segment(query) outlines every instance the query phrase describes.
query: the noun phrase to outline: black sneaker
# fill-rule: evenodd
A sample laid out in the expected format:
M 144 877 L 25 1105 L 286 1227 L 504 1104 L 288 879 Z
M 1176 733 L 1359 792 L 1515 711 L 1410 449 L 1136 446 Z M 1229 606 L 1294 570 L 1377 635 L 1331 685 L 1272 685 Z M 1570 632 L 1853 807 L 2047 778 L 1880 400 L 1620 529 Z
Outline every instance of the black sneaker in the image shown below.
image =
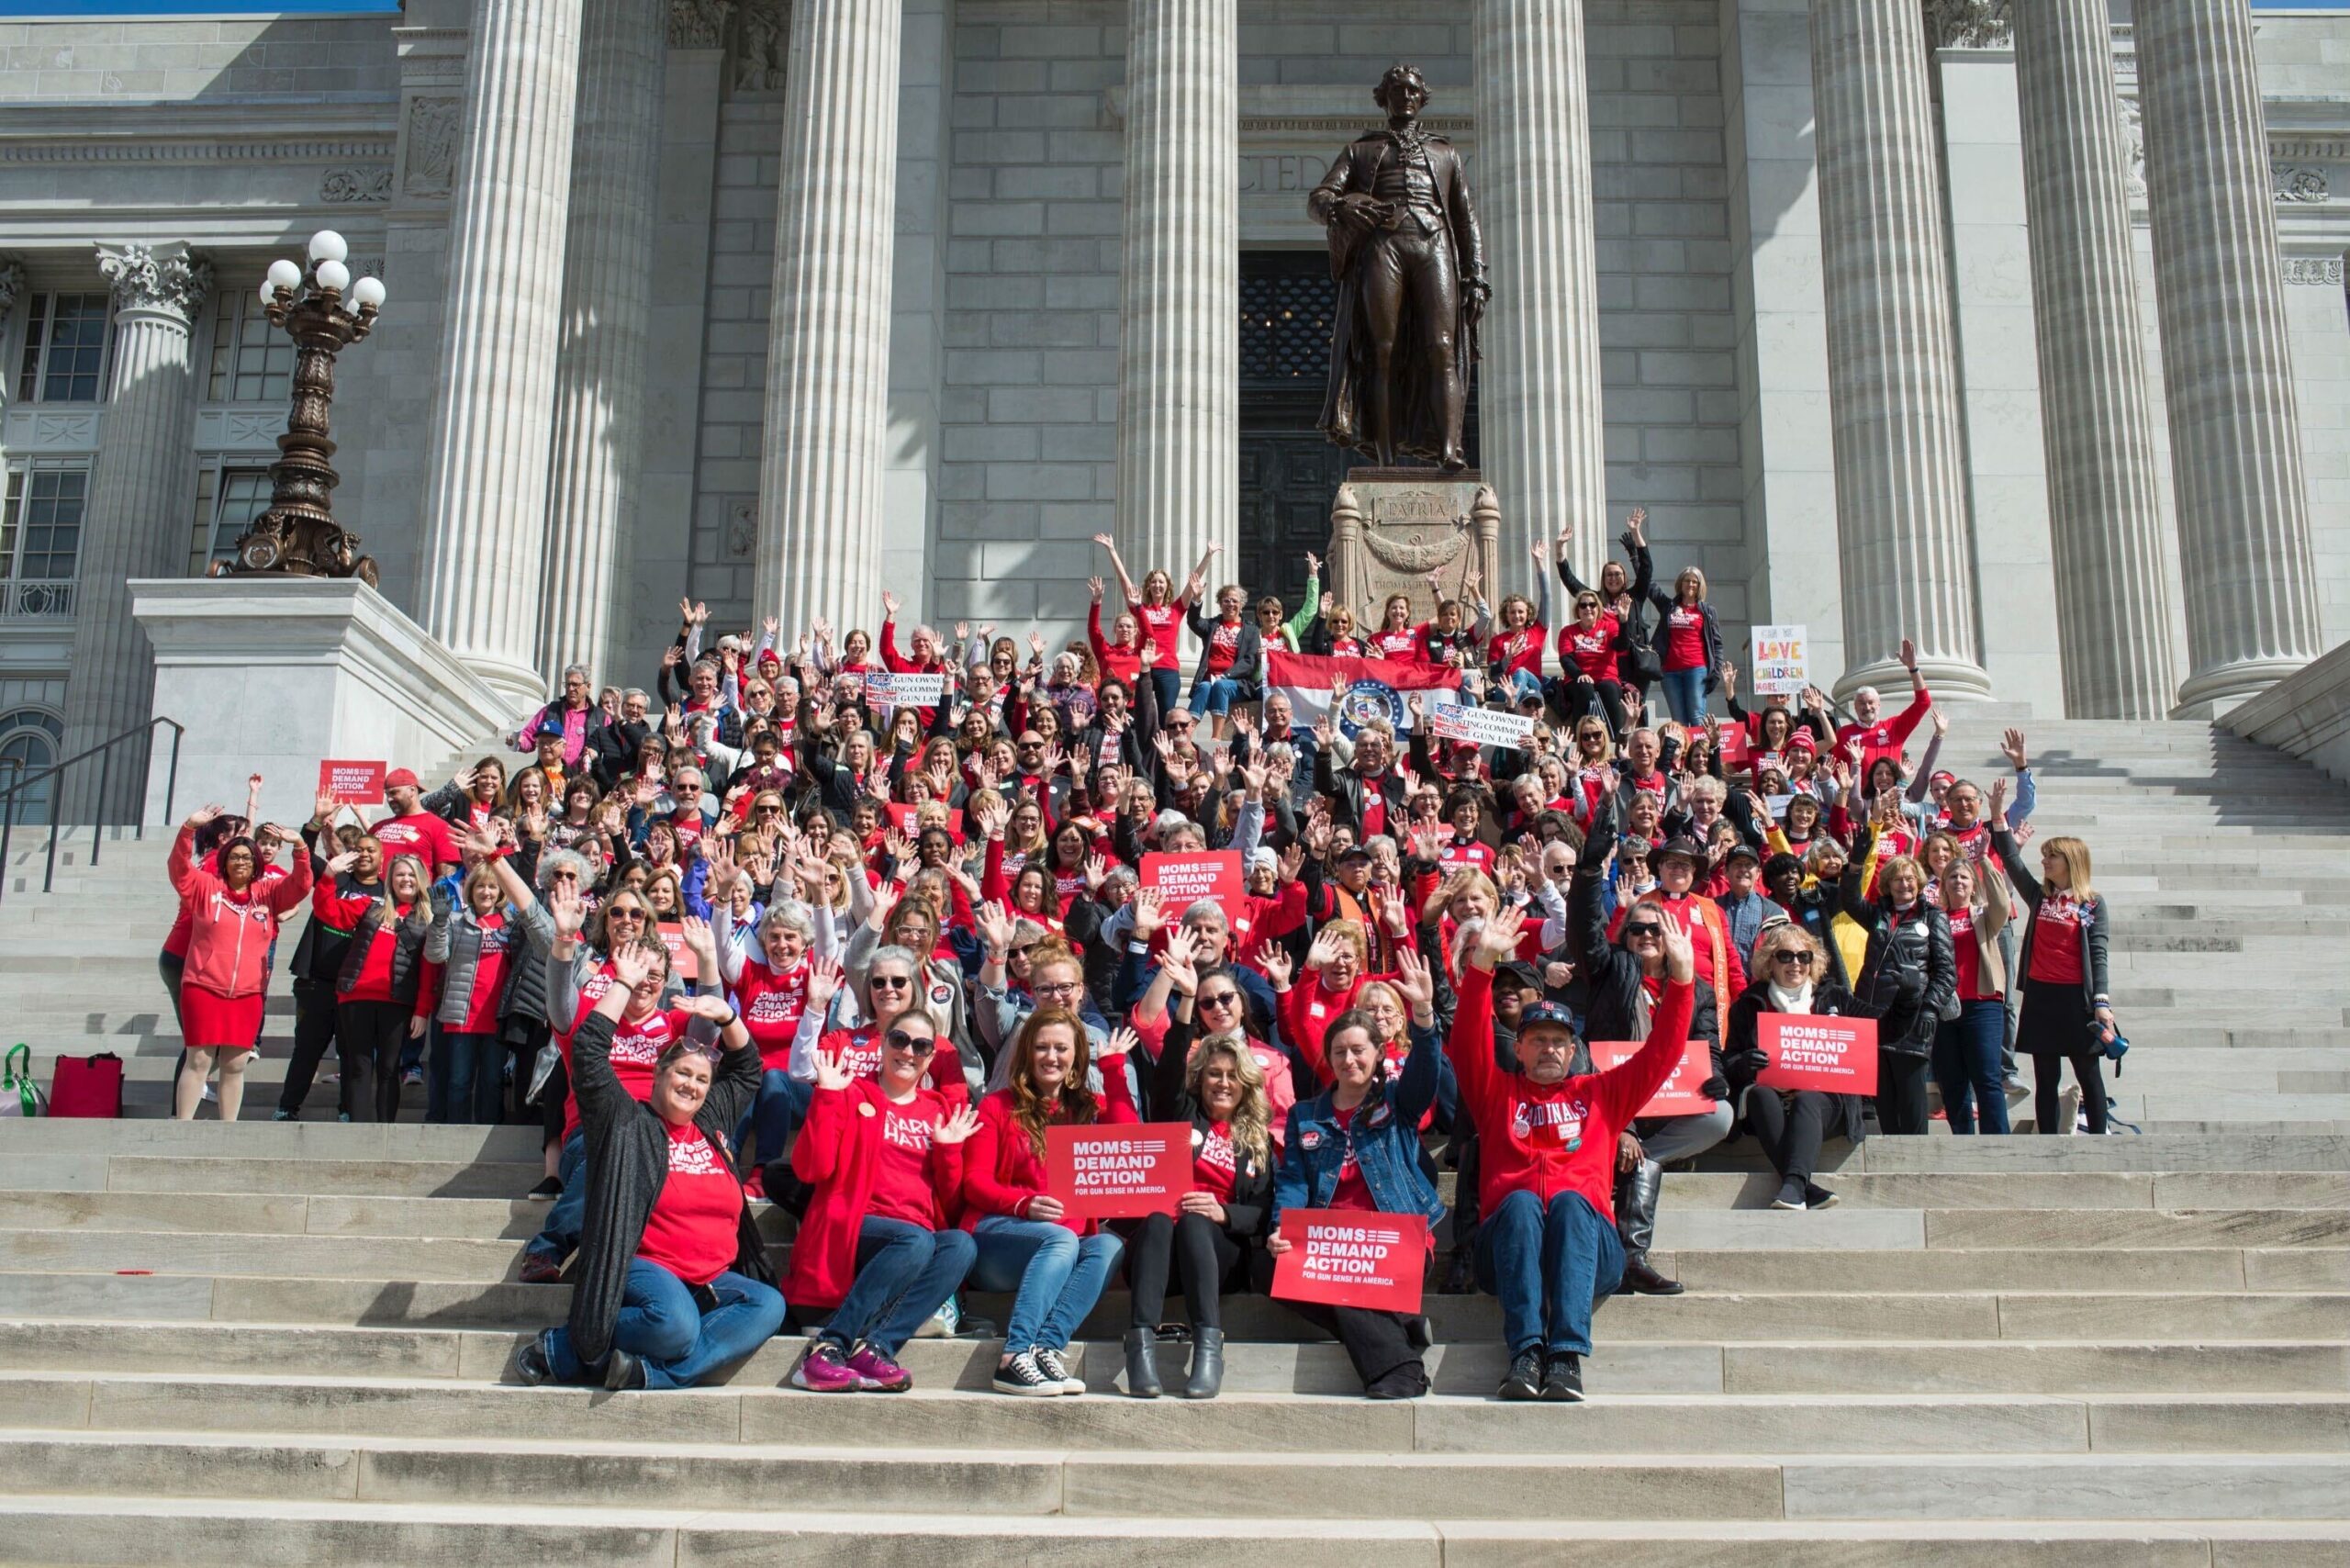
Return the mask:
M 1057 1349 L 1039 1347 L 1032 1353 L 1041 1373 L 1058 1382 L 1060 1393 L 1072 1395 L 1085 1394 L 1087 1386 L 1083 1379 L 1073 1374 L 1066 1361 L 1062 1351 Z
M 536 1184 L 525 1196 L 530 1199 L 551 1200 L 560 1196 L 563 1191 L 563 1184 L 558 1177 L 548 1176 Z
M 1838 1194 L 1813 1182 L 1807 1181 L 1803 1184 L 1806 1202 L 1810 1210 L 1821 1210 L 1834 1206 L 1840 1201 Z
M 1558 1352 L 1550 1357 L 1540 1392 L 1541 1398 L 1547 1402 L 1581 1402 L 1583 1398 L 1579 1355 L 1572 1352 Z
M 1048 1377 L 1039 1366 L 1034 1351 L 1023 1350 L 1000 1365 L 993 1375 L 992 1387 L 997 1392 L 1010 1394 L 1037 1397 L 1058 1396 L 1063 1393 L 1058 1378 Z
M 1530 1348 L 1517 1353 L 1513 1359 L 1508 1371 L 1499 1385 L 1496 1397 L 1505 1401 L 1533 1401 L 1542 1397 L 1545 1376 L 1544 1357 L 1539 1350 Z
M 1770 1205 L 1775 1209 L 1801 1212 L 1808 1207 L 1805 1183 L 1799 1179 L 1788 1178 Z
M 609 1353 L 603 1383 L 607 1389 L 614 1391 L 646 1388 L 646 1379 L 641 1359 L 614 1346 Z
M 540 1386 L 557 1381 L 547 1347 L 547 1337 L 553 1330 L 543 1330 L 526 1340 L 518 1352 L 516 1362 L 516 1373 L 521 1383 L 530 1386 Z

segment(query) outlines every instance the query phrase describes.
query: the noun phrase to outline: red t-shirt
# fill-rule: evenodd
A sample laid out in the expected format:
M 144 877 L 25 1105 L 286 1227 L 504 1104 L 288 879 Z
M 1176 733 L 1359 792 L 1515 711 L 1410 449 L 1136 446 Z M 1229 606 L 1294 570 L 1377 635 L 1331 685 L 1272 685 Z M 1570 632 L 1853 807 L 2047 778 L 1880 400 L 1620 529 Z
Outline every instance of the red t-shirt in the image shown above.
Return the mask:
M 1952 933 L 1958 986 L 1957 993 L 1961 1001 L 1997 1000 L 1998 993 L 1985 993 L 1978 989 L 1980 948 L 1971 908 L 1946 909 L 1945 914 Z
M 479 954 L 462 1031 L 470 1034 L 494 1034 L 498 1027 L 498 1008 L 511 958 L 510 946 L 512 935 L 502 912 L 494 912 L 479 920 L 481 929 Z
M 1419 633 L 1417 628 L 1406 628 L 1401 631 L 1380 631 L 1373 633 L 1370 640 L 1370 645 L 1380 656 L 1399 657 L 1415 653 L 1419 647 Z
M 1337 1182 L 1328 1206 L 1332 1209 L 1378 1212 L 1377 1205 L 1369 1192 L 1348 1137 Z M 1350 1132 L 1354 1110 L 1335 1110 L 1335 1115 L 1343 1135 Z
M 1179 669 L 1178 632 L 1185 619 L 1182 608 L 1175 602 L 1154 606 L 1129 600 L 1128 607 L 1155 647 L 1155 668 L 1173 671 Z
M 1207 672 L 1212 677 L 1223 677 L 1230 671 L 1236 659 L 1241 633 L 1241 622 L 1236 619 L 1228 622 L 1220 620 L 1213 624 L 1207 650 Z
M 2082 929 L 2085 919 L 2084 907 L 2067 892 L 2048 891 L 2033 916 L 2032 959 L 2029 972 L 2030 979 L 2049 983 L 2079 986 L 2085 980 L 2082 963 Z
M 1620 635 L 1620 623 L 1612 612 L 1603 610 L 1593 626 L 1587 629 L 1579 622 L 1569 623 L 1560 633 L 1559 649 L 1561 664 L 1595 681 L 1619 679 L 1619 655 L 1616 646 Z
M 734 989 L 738 1009 L 767 1070 L 788 1070 L 791 1046 L 805 1008 L 810 963 L 804 958 L 779 977 L 761 960 L 745 959 Z
M 704 1284 L 733 1266 L 739 1248 L 738 1226 L 743 1202 L 741 1182 L 697 1126 L 668 1126 L 668 1173 L 645 1224 L 636 1256 L 663 1268 L 688 1284 Z
M 1376 778 L 1367 778 L 1363 780 L 1360 837 L 1364 839 L 1385 833 L 1387 824 L 1387 803 L 1384 792 Z
M 608 1060 L 614 1073 L 630 1096 L 641 1103 L 649 1102 L 655 1067 L 662 1052 L 684 1035 L 692 1016 L 682 1010 L 655 1010 L 641 1020 L 617 1019 Z M 581 1003 L 571 1032 L 560 1041 L 567 1076 L 573 1074 L 573 1036 L 614 981 L 607 975 L 598 974 L 582 986 Z M 566 1102 L 565 1138 L 579 1126 L 579 1114 L 575 1092 Z
M 352 1002 L 387 1002 L 391 1000 L 392 969 L 398 940 L 397 926 L 406 920 L 414 906 L 386 903 L 372 934 L 352 988 L 339 999 Z
M 1662 667 L 1669 672 L 1705 667 L 1706 662 L 1703 635 L 1703 614 L 1701 609 L 1676 605 L 1664 617 L 1665 644 Z
M 913 1100 L 902 1107 L 888 1102 L 859 1102 L 873 1108 L 881 1118 L 880 1139 L 868 1203 L 868 1214 L 935 1230 L 943 1222 L 930 1174 L 929 1163 L 934 1126 L 946 1113 L 944 1100 L 933 1092 L 917 1091 Z
M 385 865 L 399 854 L 415 854 L 436 876 L 441 867 L 460 864 L 461 857 L 448 823 L 437 816 L 421 811 L 381 820 L 368 831 L 382 843 Z
M 1203 1132 L 1195 1126 L 1192 1133 L 1194 1158 L 1193 1175 L 1196 1189 L 1213 1193 L 1220 1203 L 1230 1203 L 1236 1189 L 1237 1160 L 1228 1122 L 1217 1121 Z
M 1490 668 L 1497 668 L 1505 675 L 1521 672 L 1540 676 L 1547 630 L 1537 622 L 1516 631 L 1499 633 L 1490 639 L 1487 662 Z

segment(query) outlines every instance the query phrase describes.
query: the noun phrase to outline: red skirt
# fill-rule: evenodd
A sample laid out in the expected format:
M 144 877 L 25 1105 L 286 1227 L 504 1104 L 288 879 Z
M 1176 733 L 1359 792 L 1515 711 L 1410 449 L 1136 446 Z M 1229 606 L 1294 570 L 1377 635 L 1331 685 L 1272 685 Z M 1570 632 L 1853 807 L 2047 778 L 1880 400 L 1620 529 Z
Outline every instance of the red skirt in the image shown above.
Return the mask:
M 258 991 L 242 998 L 230 998 L 196 983 L 183 983 L 180 999 L 185 1044 L 191 1048 L 254 1048 L 262 1024 L 265 995 Z

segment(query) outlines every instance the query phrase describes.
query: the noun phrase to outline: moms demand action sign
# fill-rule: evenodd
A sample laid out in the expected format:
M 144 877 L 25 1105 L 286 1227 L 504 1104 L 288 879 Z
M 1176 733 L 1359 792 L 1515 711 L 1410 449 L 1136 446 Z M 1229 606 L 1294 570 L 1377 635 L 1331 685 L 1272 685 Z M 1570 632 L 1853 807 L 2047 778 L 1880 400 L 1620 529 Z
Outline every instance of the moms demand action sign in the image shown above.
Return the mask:
M 1757 1040 L 1769 1063 L 1755 1081 L 1764 1087 L 1874 1096 L 1877 1087 L 1877 1025 L 1874 1018 L 1776 1014 L 1765 1012 L 1757 1017 Z
M 1062 1203 L 1070 1219 L 1127 1217 L 1177 1212 L 1182 1193 L 1193 1188 L 1189 1124 L 1164 1123 L 1081 1126 L 1056 1126 L 1046 1127 L 1046 1159 L 1049 1193 Z
M 1292 1247 L 1278 1258 L 1271 1293 L 1276 1298 L 1416 1314 L 1420 1308 L 1427 1260 L 1427 1225 L 1420 1215 L 1344 1211 L 1292 1210 L 1282 1216 L 1279 1233 Z

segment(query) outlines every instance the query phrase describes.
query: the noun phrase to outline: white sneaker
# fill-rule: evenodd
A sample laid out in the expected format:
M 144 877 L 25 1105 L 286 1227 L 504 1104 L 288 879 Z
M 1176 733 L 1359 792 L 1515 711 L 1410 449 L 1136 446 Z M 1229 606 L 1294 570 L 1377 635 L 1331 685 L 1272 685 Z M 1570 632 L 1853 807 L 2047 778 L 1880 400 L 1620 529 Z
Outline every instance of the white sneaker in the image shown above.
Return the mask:
M 215 1087 L 207 1081 L 203 1087 L 201 1092 L 201 1102 L 208 1103 L 217 1103 L 218 1099 Z

